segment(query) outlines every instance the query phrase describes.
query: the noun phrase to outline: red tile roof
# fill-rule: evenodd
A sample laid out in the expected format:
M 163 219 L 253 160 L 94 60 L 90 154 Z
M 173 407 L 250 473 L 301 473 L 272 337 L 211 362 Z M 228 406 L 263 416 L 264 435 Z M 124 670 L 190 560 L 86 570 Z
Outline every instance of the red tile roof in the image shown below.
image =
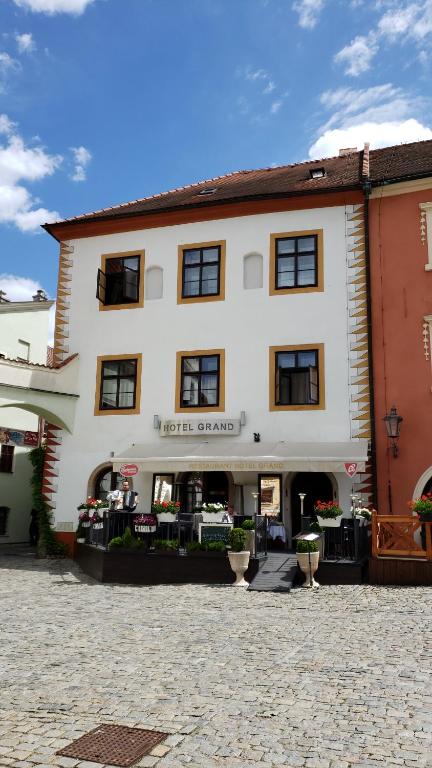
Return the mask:
M 244 170 L 209 179 L 148 197 L 81 215 L 55 224 L 72 224 L 187 208 L 194 208 L 244 200 L 284 197 L 357 189 L 361 189 L 364 180 L 362 176 L 363 152 L 354 151 L 341 157 L 332 157 L 289 165 L 253 170 Z M 432 175 L 432 141 L 423 141 L 370 151 L 370 179 L 374 185 L 382 181 L 397 180 Z M 315 168 L 324 168 L 325 176 L 312 179 L 309 172 Z M 49 231 L 54 224 L 47 224 L 43 226 Z

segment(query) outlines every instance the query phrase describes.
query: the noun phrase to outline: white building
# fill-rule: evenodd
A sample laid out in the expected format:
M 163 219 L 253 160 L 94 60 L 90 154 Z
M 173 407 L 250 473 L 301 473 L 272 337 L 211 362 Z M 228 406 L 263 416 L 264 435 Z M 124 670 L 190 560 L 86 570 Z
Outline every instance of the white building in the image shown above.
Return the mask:
M 0 543 L 27 542 L 29 537 L 29 526 L 32 501 L 30 481 L 32 469 L 28 456 L 29 451 L 39 443 L 39 417 L 33 413 L 11 405 L 16 403 L 15 392 L 8 387 L 5 378 L 0 374 L 1 389 L 0 400 Z M 54 302 L 48 301 L 42 292 L 38 291 L 32 301 L 15 302 L 9 301 L 4 293 L 0 290 L 0 357 L 4 367 L 26 368 L 31 363 L 45 366 L 47 362 L 49 311 Z
M 154 492 L 172 485 L 185 510 L 204 501 L 229 501 L 239 513 L 254 513 L 254 492 L 261 487 L 261 509 L 279 508 L 289 537 L 299 531 L 299 492 L 305 493 L 306 514 L 316 499 L 338 498 L 348 515 L 352 488 L 366 492 L 370 477 L 364 472 L 370 433 L 363 196 L 359 176 L 359 157 L 355 154 L 282 168 L 236 173 L 115 208 L 44 226 L 61 244 L 54 361 L 79 353 L 78 399 L 73 434 L 53 429 L 50 440 L 59 475 L 48 489 L 58 531 L 74 531 L 78 505 L 89 494 L 100 497 L 120 480 L 119 469 L 128 462 L 139 470 L 131 480 L 140 497 L 140 510 L 149 511 Z M 357 464 L 357 474 L 351 480 L 344 465 Z

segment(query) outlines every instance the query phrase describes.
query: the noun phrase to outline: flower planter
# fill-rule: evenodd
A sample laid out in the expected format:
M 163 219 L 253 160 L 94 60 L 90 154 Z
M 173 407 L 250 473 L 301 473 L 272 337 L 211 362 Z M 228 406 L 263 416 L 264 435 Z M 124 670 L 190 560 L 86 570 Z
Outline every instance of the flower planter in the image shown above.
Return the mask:
M 305 588 L 316 587 L 320 585 L 313 578 L 319 563 L 319 551 L 303 553 L 297 552 L 297 558 L 300 569 L 305 574 L 305 581 L 302 586 Z
M 332 527 L 336 528 L 340 527 L 340 524 L 343 517 L 343 515 L 341 515 L 335 518 L 322 518 L 321 516 L 317 515 L 318 524 L 323 528 L 328 527 Z
M 176 514 L 169 512 L 163 512 L 157 514 L 157 518 L 158 524 L 161 523 L 172 523 L 176 521 Z
M 226 514 L 227 513 L 223 511 L 219 512 L 209 512 L 201 511 L 200 513 L 202 516 L 204 523 L 222 523 L 223 519 Z
M 417 513 L 418 515 L 419 520 L 423 523 L 428 522 L 432 522 L 432 514 L 430 513 Z
M 153 533 L 155 532 L 157 527 L 156 526 L 142 525 L 135 525 L 135 531 L 141 533 Z
M 231 568 L 235 574 L 236 579 L 232 586 L 241 587 L 246 587 L 250 584 L 245 580 L 244 575 L 249 565 L 250 553 L 249 551 L 232 552 L 228 552 L 228 556 Z
M 84 528 L 86 528 L 90 527 L 91 524 L 90 521 L 83 521 L 85 522 L 81 522 L 81 526 Z
M 103 522 L 99 522 L 97 523 L 93 523 L 92 526 L 93 530 L 99 530 L 103 529 L 104 525 Z

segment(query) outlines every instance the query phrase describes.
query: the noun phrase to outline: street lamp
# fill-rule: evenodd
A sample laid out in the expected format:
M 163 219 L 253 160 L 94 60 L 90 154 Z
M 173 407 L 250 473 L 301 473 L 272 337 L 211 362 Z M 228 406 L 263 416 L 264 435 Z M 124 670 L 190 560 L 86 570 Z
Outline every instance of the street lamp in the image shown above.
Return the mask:
M 303 531 L 303 524 L 304 506 L 304 502 L 305 496 L 308 494 L 304 493 L 299 493 L 300 502 L 301 510 L 300 508 L 301 516 L 301 531 Z
M 254 512 L 256 518 L 257 512 L 257 505 L 259 494 L 259 492 L 257 491 L 252 491 L 251 493 L 254 499 Z
M 398 415 L 397 410 L 395 406 L 390 409 L 390 413 L 386 415 L 383 419 L 384 420 L 388 436 L 394 457 L 398 457 L 398 448 L 397 441 L 400 435 L 400 425 L 404 418 Z

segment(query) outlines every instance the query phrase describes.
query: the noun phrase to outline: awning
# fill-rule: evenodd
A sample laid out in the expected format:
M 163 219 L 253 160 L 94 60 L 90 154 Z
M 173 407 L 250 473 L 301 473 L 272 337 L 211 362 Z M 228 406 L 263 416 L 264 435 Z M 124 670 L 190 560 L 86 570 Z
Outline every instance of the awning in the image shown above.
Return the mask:
M 123 464 L 135 463 L 141 471 L 162 472 L 195 471 L 255 471 L 259 472 L 304 471 L 318 471 L 345 472 L 345 464 L 357 463 L 357 472 L 364 471 L 368 455 L 368 442 L 364 440 L 344 442 L 328 442 L 306 443 L 290 442 L 260 443 L 225 442 L 218 441 L 188 442 L 171 442 L 167 445 L 166 440 L 153 444 L 134 444 L 120 455 L 113 458 L 113 469 L 118 472 Z

